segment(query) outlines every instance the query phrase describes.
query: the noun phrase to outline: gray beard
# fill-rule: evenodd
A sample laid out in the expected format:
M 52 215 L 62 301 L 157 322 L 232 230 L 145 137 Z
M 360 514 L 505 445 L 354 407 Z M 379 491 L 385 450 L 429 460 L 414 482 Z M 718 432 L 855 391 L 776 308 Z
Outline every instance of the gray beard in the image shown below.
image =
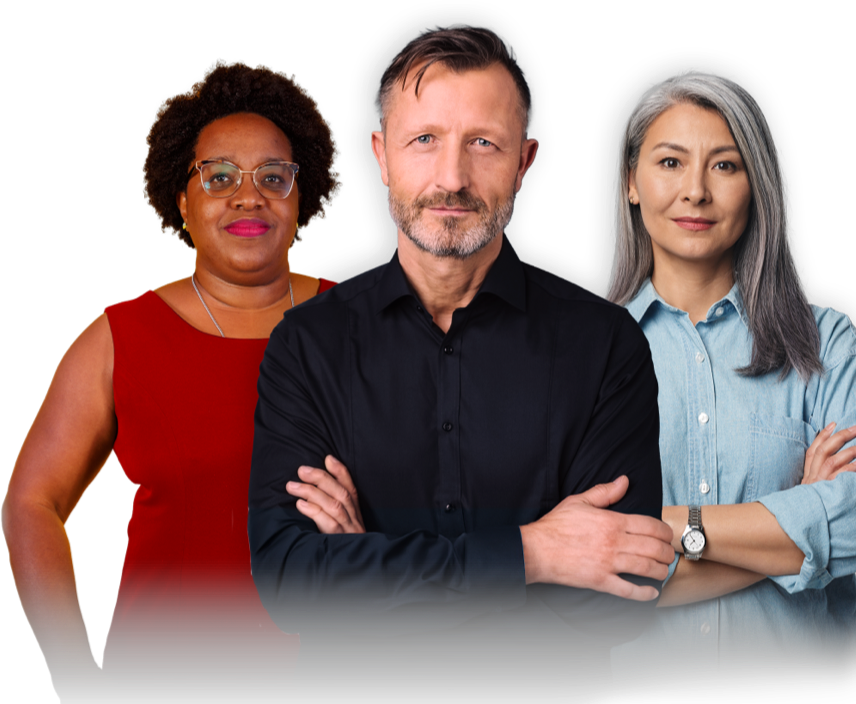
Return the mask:
M 467 259 L 485 247 L 499 234 L 503 232 L 512 217 L 515 195 L 514 191 L 491 212 L 482 200 L 464 191 L 453 193 L 438 193 L 431 197 L 419 198 L 411 203 L 396 198 L 390 189 L 388 197 L 390 214 L 399 229 L 421 250 L 441 258 Z M 421 215 L 424 208 L 440 205 L 465 207 L 474 210 L 478 216 L 478 222 L 468 227 L 461 226 L 460 218 L 453 216 L 443 218 L 438 228 L 431 228 L 423 221 Z

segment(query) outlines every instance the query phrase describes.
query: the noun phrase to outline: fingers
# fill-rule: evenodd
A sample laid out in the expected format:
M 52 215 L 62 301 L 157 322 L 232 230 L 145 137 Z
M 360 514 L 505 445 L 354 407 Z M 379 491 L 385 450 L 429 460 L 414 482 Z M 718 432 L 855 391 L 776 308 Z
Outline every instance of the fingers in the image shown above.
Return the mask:
M 357 513 L 349 495 L 326 471 L 315 468 L 300 467 L 297 473 L 303 481 L 291 481 L 286 484 L 286 490 L 290 494 L 304 500 L 316 507 L 338 525 L 339 529 L 331 529 L 328 522 L 324 521 L 324 527 L 316 520 L 317 515 L 314 511 L 308 512 L 301 509 L 301 512 L 313 519 L 321 532 L 328 533 L 338 532 L 357 533 L 365 532 L 361 518 Z
M 856 458 L 856 448 L 840 449 L 847 443 L 856 438 L 856 426 L 843 429 L 833 434 L 834 424 L 830 424 L 820 432 L 813 442 L 806 454 L 802 484 L 809 484 L 814 482 L 832 479 L 841 471 L 850 471 L 846 466 Z
M 820 452 L 830 456 L 837 452 L 848 442 L 856 437 L 856 426 L 852 426 L 841 430 L 822 442 L 820 448 Z M 833 428 L 835 426 L 831 424 Z
M 629 486 L 629 480 L 624 474 L 612 482 L 595 486 L 582 493 L 568 498 L 574 498 L 578 501 L 582 500 L 594 507 L 599 508 L 606 508 L 611 505 L 617 503 L 625 494 Z
M 634 555 L 644 559 L 650 560 L 667 567 L 674 561 L 675 551 L 670 543 L 661 540 L 646 536 L 628 534 L 624 538 L 624 542 L 620 549 L 622 554 Z M 653 575 L 643 575 L 632 570 L 621 570 L 644 576 L 651 576 L 664 580 L 666 576 L 660 577 Z
M 325 466 L 327 470 L 339 483 L 347 492 L 351 498 L 355 516 L 362 525 L 362 520 L 357 492 L 356 488 L 348 471 L 346 466 L 340 461 L 332 455 L 325 456 Z
M 296 503 L 296 508 L 304 515 L 312 519 L 315 523 L 320 533 L 325 534 L 340 534 L 346 532 L 341 524 L 322 510 L 318 505 L 299 499 Z
M 649 516 L 635 515 L 625 515 L 625 532 L 637 536 L 647 536 L 654 539 L 663 544 L 670 546 L 673 538 L 673 532 L 669 525 L 658 519 Z
M 626 599 L 638 601 L 650 601 L 659 597 L 659 591 L 653 587 L 636 585 L 615 575 L 609 575 L 598 590 L 607 593 Z

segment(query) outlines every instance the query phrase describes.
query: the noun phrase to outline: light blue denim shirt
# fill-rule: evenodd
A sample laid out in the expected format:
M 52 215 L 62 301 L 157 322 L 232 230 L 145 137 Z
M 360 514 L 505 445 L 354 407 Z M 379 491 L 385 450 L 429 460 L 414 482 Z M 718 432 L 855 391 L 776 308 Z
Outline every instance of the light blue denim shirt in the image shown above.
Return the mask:
M 751 647 L 763 633 L 785 641 L 796 636 L 815 636 L 823 639 L 853 625 L 856 599 L 856 473 L 845 472 L 833 481 L 801 486 L 805 452 L 818 431 L 834 420 L 840 429 L 856 424 L 856 333 L 847 317 L 831 309 L 813 308 L 821 340 L 820 354 L 825 371 L 805 384 L 793 370 L 782 380 L 777 371 L 760 377 L 743 376 L 735 371 L 751 362 L 752 339 L 737 286 L 710 308 L 705 319 L 693 326 L 687 313 L 664 303 L 649 280 L 627 307 L 642 328 L 650 344 L 659 385 L 660 439 L 665 505 L 711 505 L 760 501 L 806 555 L 800 574 L 771 578 L 725 597 L 683 607 L 658 609 L 658 629 L 671 645 L 696 648 L 697 652 L 728 659 Z

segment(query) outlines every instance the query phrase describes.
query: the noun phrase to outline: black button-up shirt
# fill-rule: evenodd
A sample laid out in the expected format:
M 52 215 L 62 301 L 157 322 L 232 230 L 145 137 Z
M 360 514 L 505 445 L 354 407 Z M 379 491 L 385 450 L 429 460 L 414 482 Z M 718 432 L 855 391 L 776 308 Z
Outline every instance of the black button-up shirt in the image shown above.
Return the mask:
M 526 585 L 519 526 L 534 521 L 567 496 L 628 474 L 631 488 L 614 510 L 660 517 L 662 496 L 658 440 L 657 386 L 647 341 L 628 312 L 548 273 L 521 263 L 506 239 L 500 253 L 470 305 L 455 311 L 447 334 L 437 327 L 409 286 L 395 254 L 390 263 L 352 279 L 288 312 L 273 332 L 261 367 L 249 501 L 249 532 L 253 572 L 263 602 L 284 631 L 301 633 L 302 640 L 320 625 L 320 615 L 364 614 L 373 621 L 420 612 L 438 627 L 533 606 L 554 621 L 574 626 L 595 614 L 614 620 L 639 605 L 581 590 L 549 585 Z M 322 467 L 328 453 L 347 465 L 357 489 L 367 534 L 321 535 L 284 488 L 301 464 Z

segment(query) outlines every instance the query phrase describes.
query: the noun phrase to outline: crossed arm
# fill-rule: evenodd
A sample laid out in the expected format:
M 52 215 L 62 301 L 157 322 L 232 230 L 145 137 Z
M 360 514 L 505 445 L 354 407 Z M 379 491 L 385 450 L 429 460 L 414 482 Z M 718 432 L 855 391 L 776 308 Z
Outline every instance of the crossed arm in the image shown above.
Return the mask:
M 650 551 L 654 544 L 646 541 L 644 521 L 617 534 L 624 544 L 616 550 L 597 555 L 597 547 L 603 547 L 602 533 L 584 538 L 579 533 L 581 517 L 588 511 L 590 518 L 622 496 L 626 486 L 621 479 L 611 484 L 600 485 L 584 493 L 567 499 L 537 522 L 521 527 L 527 583 L 552 580 L 556 583 L 588 587 L 629 598 L 646 598 L 650 587 L 639 587 L 617 577 L 619 572 L 658 577 L 663 559 L 672 557 L 671 550 L 654 555 Z M 674 573 L 664 589 L 658 606 L 677 606 L 718 597 L 746 588 L 770 575 L 798 573 L 805 555 L 781 528 L 772 513 L 758 502 L 705 507 L 704 524 L 710 545 L 700 562 L 679 560 Z M 287 491 L 298 498 L 297 509 L 314 521 L 322 533 L 364 533 L 357 492 L 346 467 L 331 455 L 325 459 L 326 470 L 304 466 L 298 470 L 299 481 L 288 482 Z M 802 485 L 831 480 L 843 473 L 855 471 L 856 446 L 843 449 L 844 445 L 856 437 L 856 426 L 834 433 L 835 424 L 830 424 L 819 433 L 806 453 Z M 687 506 L 670 506 L 663 509 L 663 519 L 671 530 L 670 544 L 675 553 L 682 554 L 681 535 L 687 519 Z M 578 554 L 556 561 L 568 545 L 594 546 L 583 555 Z M 567 533 L 563 518 L 574 516 L 577 535 Z M 541 569 L 555 569 L 559 565 L 573 565 L 574 569 L 544 574 Z
M 680 558 L 672 576 L 664 587 L 659 607 L 677 606 L 722 596 L 745 588 L 762 580 L 767 576 L 798 574 L 806 555 L 781 527 L 773 514 L 760 502 L 741 504 L 704 506 L 703 522 L 708 544 L 700 561 L 694 563 Z M 833 480 L 841 474 L 855 471 L 856 446 L 841 448 L 856 437 L 856 426 L 834 432 L 835 423 L 829 425 L 818 434 L 806 453 L 802 485 Z M 673 535 L 672 546 L 676 553 L 682 553 L 681 536 L 687 521 L 688 506 L 669 506 L 663 508 L 663 520 L 670 526 Z
M 622 578 L 619 574 L 632 574 L 662 581 L 667 575 L 673 552 L 669 546 L 671 532 L 663 522 L 646 516 L 620 514 L 606 509 L 623 497 L 629 486 L 628 477 L 622 476 L 612 482 L 598 485 L 582 493 L 568 497 L 538 520 L 520 527 L 527 584 L 543 583 L 591 589 L 638 601 L 653 600 L 659 595 L 653 586 L 637 585 Z M 314 521 L 321 533 L 365 533 L 356 488 L 344 464 L 329 454 L 325 459 L 325 470 L 302 465 L 297 472 L 302 482 L 289 481 L 286 490 L 299 499 L 296 504 L 299 511 Z

